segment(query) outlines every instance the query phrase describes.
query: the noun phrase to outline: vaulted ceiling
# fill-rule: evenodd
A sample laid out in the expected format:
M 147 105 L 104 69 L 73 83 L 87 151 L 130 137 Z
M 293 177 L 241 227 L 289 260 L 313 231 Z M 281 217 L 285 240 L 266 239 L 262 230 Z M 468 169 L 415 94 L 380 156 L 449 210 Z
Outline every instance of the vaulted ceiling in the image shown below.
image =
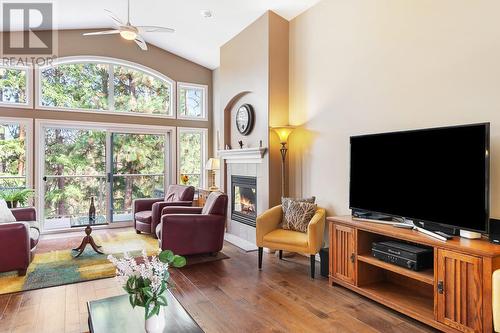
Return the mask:
M 232 38 L 268 10 L 272 10 L 289 20 L 293 18 L 320 0 L 130 0 L 131 12 L 131 23 L 135 25 L 158 25 L 174 28 L 176 33 L 145 33 L 144 37 L 147 42 L 209 68 L 213 69 L 219 66 L 219 47 Z M 54 8 L 55 26 L 59 29 L 87 29 L 112 28 L 112 21 L 104 10 L 109 9 L 126 22 L 127 8 L 127 0 L 53 0 Z M 213 14 L 212 18 L 206 18 L 201 14 L 201 10 L 210 10 Z M 120 38 L 118 34 L 91 38 Z

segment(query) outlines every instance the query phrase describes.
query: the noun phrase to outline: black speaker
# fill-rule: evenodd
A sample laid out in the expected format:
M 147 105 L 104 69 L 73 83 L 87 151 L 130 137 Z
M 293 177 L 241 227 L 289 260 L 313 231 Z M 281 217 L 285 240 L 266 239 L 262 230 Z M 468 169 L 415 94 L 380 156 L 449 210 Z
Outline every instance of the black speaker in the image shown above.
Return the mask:
M 490 218 L 489 229 L 489 241 L 495 244 L 499 244 L 500 246 L 500 219 L 494 219 Z
M 326 277 L 328 277 L 329 273 L 329 248 L 321 248 L 319 253 L 320 255 L 320 272 L 321 276 Z

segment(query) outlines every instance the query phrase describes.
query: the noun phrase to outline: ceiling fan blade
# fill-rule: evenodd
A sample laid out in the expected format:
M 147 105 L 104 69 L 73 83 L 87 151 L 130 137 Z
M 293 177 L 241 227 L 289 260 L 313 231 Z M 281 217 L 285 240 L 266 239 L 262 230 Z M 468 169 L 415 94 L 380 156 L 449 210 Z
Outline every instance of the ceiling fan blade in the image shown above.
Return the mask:
M 142 37 L 143 36 L 137 35 L 136 39 L 135 40 L 136 44 L 144 51 L 148 50 L 147 44 L 146 43 Z
M 112 12 L 112 11 L 105 9 L 104 9 L 115 23 L 116 24 L 119 26 L 121 26 L 126 25 L 118 18 L 119 17 Z
M 136 28 L 140 30 L 138 31 L 145 32 L 165 32 L 172 33 L 176 31 L 174 29 L 158 26 L 137 26 Z
M 102 31 L 86 33 L 82 34 L 85 36 L 105 35 L 115 34 L 119 34 L 120 32 L 120 30 L 105 30 L 107 31 Z

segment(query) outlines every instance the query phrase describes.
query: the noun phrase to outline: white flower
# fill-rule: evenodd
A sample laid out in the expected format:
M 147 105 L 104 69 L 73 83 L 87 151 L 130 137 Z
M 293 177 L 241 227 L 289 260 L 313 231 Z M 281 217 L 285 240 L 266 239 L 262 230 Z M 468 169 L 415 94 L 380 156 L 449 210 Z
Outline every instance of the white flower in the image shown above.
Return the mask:
M 151 290 L 155 296 L 159 296 L 158 294 L 162 286 L 162 282 L 166 280 L 169 266 L 168 263 L 161 262 L 157 256 L 148 257 L 146 251 L 142 250 L 142 257 L 143 263 L 138 264 L 136 260 L 127 253 L 124 253 L 123 259 L 118 259 L 111 255 L 108 256 L 108 260 L 117 268 L 117 276 L 127 278 L 132 277 L 140 277 L 151 284 Z

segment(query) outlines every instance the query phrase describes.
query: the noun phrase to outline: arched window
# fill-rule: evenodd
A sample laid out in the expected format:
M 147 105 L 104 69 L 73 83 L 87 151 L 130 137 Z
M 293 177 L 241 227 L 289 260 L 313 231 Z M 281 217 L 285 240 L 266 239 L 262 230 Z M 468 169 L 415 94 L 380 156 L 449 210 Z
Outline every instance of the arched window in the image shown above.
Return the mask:
M 38 107 L 44 109 L 70 110 L 102 112 L 124 113 L 140 115 L 174 117 L 173 99 L 174 93 L 174 85 L 172 80 L 160 73 L 140 65 L 115 59 L 98 57 L 70 57 L 61 59 L 50 66 L 42 67 L 38 70 Z

